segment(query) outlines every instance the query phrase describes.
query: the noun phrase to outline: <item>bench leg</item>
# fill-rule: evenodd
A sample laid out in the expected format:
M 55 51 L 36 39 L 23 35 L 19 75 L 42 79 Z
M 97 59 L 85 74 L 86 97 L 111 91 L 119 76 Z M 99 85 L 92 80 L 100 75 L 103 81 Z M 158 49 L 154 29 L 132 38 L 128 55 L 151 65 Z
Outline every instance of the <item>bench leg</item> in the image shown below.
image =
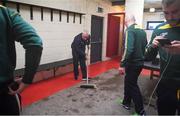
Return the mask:
M 150 80 L 154 79 L 153 78 L 153 70 L 151 70 L 150 75 Z
M 56 67 L 54 67 L 53 70 L 53 75 L 55 78 L 56 74 Z

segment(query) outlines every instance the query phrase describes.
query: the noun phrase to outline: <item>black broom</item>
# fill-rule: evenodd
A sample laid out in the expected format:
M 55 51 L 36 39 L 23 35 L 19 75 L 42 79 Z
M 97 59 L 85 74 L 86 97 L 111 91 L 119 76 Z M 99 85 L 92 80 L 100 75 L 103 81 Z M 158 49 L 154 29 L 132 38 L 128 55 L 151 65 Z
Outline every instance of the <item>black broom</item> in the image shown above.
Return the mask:
M 86 84 L 84 84 L 80 85 L 80 88 L 88 88 L 93 89 L 97 88 L 95 84 L 90 84 L 89 81 L 88 66 L 87 59 L 86 61 L 87 72 L 86 76 L 87 74 Z M 89 51 L 89 47 L 88 45 L 87 57 L 88 57 Z

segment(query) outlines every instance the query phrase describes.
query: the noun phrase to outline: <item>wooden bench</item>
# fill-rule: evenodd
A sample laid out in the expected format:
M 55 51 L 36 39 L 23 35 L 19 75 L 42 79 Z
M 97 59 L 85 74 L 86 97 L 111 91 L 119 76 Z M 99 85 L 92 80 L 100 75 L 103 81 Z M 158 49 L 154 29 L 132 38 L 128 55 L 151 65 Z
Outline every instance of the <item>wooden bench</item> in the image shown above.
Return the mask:
M 56 71 L 58 67 L 62 67 L 68 65 L 68 64 L 72 64 L 73 63 L 73 59 L 71 59 L 73 58 L 69 59 L 58 61 L 45 64 L 43 64 L 39 65 L 38 70 L 37 68 L 37 72 L 48 70 L 53 69 L 53 74 L 54 78 L 56 75 Z M 24 68 L 20 69 L 18 69 L 14 71 L 14 76 L 16 77 L 20 77 L 24 75 Z
M 153 79 L 153 77 L 159 77 L 159 74 L 155 73 L 156 72 L 160 72 L 160 65 L 158 64 L 153 64 L 152 61 L 145 61 L 144 63 L 144 67 L 142 68 L 149 70 L 150 70 L 150 79 Z

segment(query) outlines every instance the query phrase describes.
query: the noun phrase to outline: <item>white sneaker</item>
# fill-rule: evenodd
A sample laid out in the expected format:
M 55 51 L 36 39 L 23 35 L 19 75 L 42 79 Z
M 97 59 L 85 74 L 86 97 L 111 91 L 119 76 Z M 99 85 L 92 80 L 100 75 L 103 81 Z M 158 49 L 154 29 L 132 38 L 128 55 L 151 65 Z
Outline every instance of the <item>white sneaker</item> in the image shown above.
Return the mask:
M 87 81 L 87 78 L 82 78 L 82 81 Z M 89 77 L 88 80 L 91 80 Z

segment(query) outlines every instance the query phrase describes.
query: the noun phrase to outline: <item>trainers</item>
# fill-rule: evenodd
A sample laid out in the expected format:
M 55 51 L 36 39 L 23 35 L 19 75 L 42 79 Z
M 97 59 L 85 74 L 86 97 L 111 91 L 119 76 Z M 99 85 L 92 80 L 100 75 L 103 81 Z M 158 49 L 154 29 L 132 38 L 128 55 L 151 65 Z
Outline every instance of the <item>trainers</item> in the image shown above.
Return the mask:
M 87 81 L 87 78 L 82 78 L 82 81 Z M 88 78 L 88 80 L 91 80 L 91 78 Z
M 126 105 L 122 103 L 121 105 L 124 109 L 129 110 L 130 110 L 130 106 L 128 105 Z
M 132 116 L 139 116 L 139 114 L 135 112 L 135 113 L 132 114 Z
M 78 77 L 74 77 L 75 80 L 78 80 Z
M 132 115 L 135 116 L 146 116 L 146 112 L 143 110 L 139 113 L 136 112 Z
M 146 116 L 146 112 L 143 110 L 139 113 L 140 115 L 141 116 Z

